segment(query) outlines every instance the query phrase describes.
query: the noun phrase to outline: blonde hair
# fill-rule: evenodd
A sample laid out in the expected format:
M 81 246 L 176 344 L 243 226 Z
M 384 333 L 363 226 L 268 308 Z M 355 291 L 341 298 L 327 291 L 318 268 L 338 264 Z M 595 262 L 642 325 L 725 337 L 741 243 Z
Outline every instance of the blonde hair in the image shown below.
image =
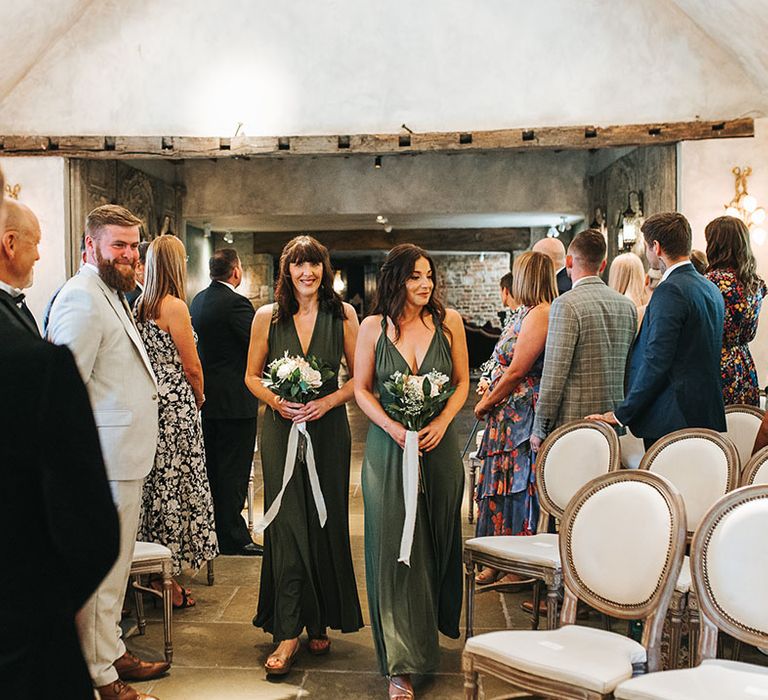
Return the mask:
M 638 256 L 633 253 L 629 252 L 617 256 L 613 261 L 610 268 L 608 286 L 631 299 L 636 306 L 642 306 L 647 302 L 645 288 L 645 272 L 642 262 Z
M 510 294 L 521 304 L 530 307 L 534 307 L 541 303 L 551 303 L 557 296 L 557 290 L 554 265 L 550 257 L 542 253 L 530 251 L 522 254 L 515 259 L 512 272 L 513 278 Z
M 141 226 L 144 222 L 127 209 L 121 206 L 109 204 L 110 205 L 103 205 L 92 210 L 87 216 L 86 220 L 85 233 L 92 239 L 97 239 L 101 234 L 104 228 L 109 225 L 128 227 Z
M 137 319 L 142 322 L 149 320 L 156 320 L 160 314 L 160 307 L 164 298 L 169 295 L 186 301 L 186 252 L 183 243 L 173 235 L 163 235 L 153 240 L 148 247 L 146 260 L 144 292 L 139 299 L 137 307 Z

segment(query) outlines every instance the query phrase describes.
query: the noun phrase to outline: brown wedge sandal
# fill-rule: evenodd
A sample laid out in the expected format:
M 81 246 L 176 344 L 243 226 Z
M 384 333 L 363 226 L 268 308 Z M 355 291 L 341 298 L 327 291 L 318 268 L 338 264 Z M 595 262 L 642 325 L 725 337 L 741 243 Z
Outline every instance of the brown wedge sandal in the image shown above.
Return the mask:
M 388 692 L 389 700 L 414 700 L 415 697 L 413 689 L 405 685 L 403 680 L 403 676 L 388 676 L 387 678 L 389 683 Z M 404 682 L 406 682 L 410 683 L 410 680 Z
M 287 675 L 290 671 L 300 648 L 300 643 L 296 639 L 296 645 L 293 651 L 287 658 L 277 654 L 277 651 L 273 652 L 267 659 L 264 665 L 265 670 L 268 676 L 282 676 Z M 275 661 L 278 663 L 269 663 Z
M 321 656 L 329 653 L 331 645 L 331 641 L 325 634 L 317 637 L 312 637 L 308 639 L 307 649 L 312 655 Z

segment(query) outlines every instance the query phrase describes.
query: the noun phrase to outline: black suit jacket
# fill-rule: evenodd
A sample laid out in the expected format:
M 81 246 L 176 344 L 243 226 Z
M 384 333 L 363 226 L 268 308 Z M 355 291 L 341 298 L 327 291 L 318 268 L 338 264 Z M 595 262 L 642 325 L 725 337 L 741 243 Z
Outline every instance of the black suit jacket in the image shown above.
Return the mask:
M 66 688 L 70 698 L 94 697 L 75 631 L 74 616 L 108 572 L 117 557 L 119 528 L 88 395 L 70 350 L 41 340 L 0 314 L 0 527 L 4 540 L 4 564 L 0 569 L 0 628 L 9 632 L 0 636 L 0 694 L 4 697 L 50 697 L 55 688 Z
M 133 290 L 130 291 L 125 294 L 126 301 L 131 309 L 133 309 L 135 303 L 139 296 L 143 293 L 143 289 L 137 283 Z
M 720 369 L 724 313 L 724 302 L 718 288 L 688 264 L 672 271 L 669 277 L 656 288 L 648 306 L 630 358 L 628 391 L 624 401 L 615 411 L 616 418 L 629 427 L 636 436 L 654 441 L 673 431 L 684 428 L 707 428 L 722 432 L 726 429 Z
M 30 337 L 40 339 L 40 333 L 32 315 L 27 309 L 26 315 L 15 303 L 12 296 L 3 290 L 0 290 L 0 317 L 17 330 L 26 332 Z
M 198 349 L 203 369 L 206 400 L 202 408 L 203 418 L 233 419 L 256 418 L 259 404 L 244 383 L 251 325 L 255 312 L 251 303 L 244 297 L 220 282 L 213 281 L 209 287 L 196 295 L 191 305 L 192 324 L 198 336 Z
M 572 287 L 572 282 L 571 278 L 567 275 L 567 270 L 564 266 L 556 275 L 556 282 L 558 291 L 558 295 L 561 295 L 568 291 L 570 291 Z

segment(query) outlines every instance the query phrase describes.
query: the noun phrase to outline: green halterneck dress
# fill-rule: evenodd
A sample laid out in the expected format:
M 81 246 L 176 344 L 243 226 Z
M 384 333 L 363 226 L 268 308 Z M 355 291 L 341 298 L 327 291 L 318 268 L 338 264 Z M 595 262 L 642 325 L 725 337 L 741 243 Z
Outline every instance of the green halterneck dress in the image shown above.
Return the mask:
M 372 628 L 381 674 L 430 673 L 437 668 L 439 660 L 438 630 L 451 638 L 458 638 L 463 586 L 460 512 L 464 481 L 464 470 L 453 425 L 449 427 L 438 447 L 423 455 L 424 493 L 419 493 L 410 567 L 397 561 L 405 512 L 402 487 L 402 449 L 377 425 L 371 424 L 368 432 L 362 475 L 365 515 L 365 544 L 366 578 Z M 382 321 L 382 331 L 375 348 L 375 371 L 377 390 L 383 407 L 393 400 L 383 385 L 395 371 L 405 372 L 410 367 L 386 334 L 386 321 Z M 419 371 L 421 375 L 433 369 L 452 376 L 451 347 L 437 322 L 435 333 Z
M 327 520 L 324 529 L 320 526 L 305 463 L 298 463 L 284 495 L 279 513 L 265 531 L 258 608 L 253 624 L 273 634 L 275 642 L 297 637 L 305 627 L 311 638 L 325 633 L 326 627 L 352 633 L 363 626 L 350 549 L 348 518 L 351 437 L 346 408 L 342 405 L 331 410 L 318 420 L 306 423 L 313 447 L 318 475 L 327 509 Z M 277 496 L 282 485 L 283 469 L 291 423 L 268 407 L 263 424 L 261 446 L 261 456 L 264 484 L 265 511 Z M 321 387 L 320 396 L 328 395 L 338 389 L 338 372 L 344 346 L 343 319 L 335 318 L 330 312 L 319 309 L 307 355 L 313 355 L 331 367 L 335 374 Z M 290 356 L 303 354 L 293 318 L 270 324 L 268 363 L 282 356 L 287 349 Z

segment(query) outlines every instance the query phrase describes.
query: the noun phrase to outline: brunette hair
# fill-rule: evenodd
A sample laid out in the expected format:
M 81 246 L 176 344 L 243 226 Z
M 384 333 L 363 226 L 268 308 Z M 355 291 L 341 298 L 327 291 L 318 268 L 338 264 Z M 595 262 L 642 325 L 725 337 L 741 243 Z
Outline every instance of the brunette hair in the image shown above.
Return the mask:
M 500 280 L 500 288 L 505 290 L 510 293 L 512 288 L 513 282 L 513 275 L 511 271 L 503 275 Z
M 612 262 L 609 273 L 608 286 L 629 298 L 637 307 L 647 303 L 645 287 L 645 273 L 642 261 L 636 254 L 629 252 L 617 256 Z
M 217 281 L 227 281 L 232 275 L 234 269 L 239 261 L 239 257 L 237 251 L 231 248 L 224 248 L 215 251 L 213 255 L 209 260 L 209 275 L 212 280 Z
M 299 306 L 296 299 L 290 272 L 290 263 L 301 264 L 306 262 L 323 264 L 322 278 L 318 293 L 318 297 L 320 308 L 331 313 L 334 317 L 345 319 L 342 298 L 333 288 L 333 273 L 327 248 L 313 237 L 306 235 L 296 236 L 286 244 L 280 256 L 278 277 L 275 289 L 275 310 L 273 316 L 274 323 L 288 319 L 298 312 Z
M 377 283 L 377 288 L 371 311 L 372 315 L 379 314 L 390 319 L 394 325 L 396 342 L 400 336 L 399 322 L 405 306 L 407 296 L 406 283 L 415 268 L 416 261 L 421 258 L 426 259 L 430 266 L 434 288 L 425 308 L 442 327 L 446 313 L 438 291 L 437 270 L 434 261 L 427 251 L 413 244 L 405 243 L 397 245 L 390 250 L 380 270 Z
M 183 243 L 175 235 L 163 235 L 153 240 L 150 244 L 147 251 L 144 292 L 139 298 L 136 311 L 137 320 L 141 322 L 158 319 L 160 313 L 161 302 L 168 294 L 186 302 L 185 284 L 186 280 L 186 252 Z
M 551 303 L 557 296 L 556 278 L 552 261 L 547 255 L 533 251 L 528 251 L 518 256 L 515 260 L 513 266 L 513 282 L 509 293 L 521 304 L 528 307 L 534 307 L 541 303 Z
M 577 258 L 590 269 L 596 272 L 599 268 L 606 255 L 606 242 L 604 236 L 599 230 L 590 228 L 580 232 L 575 235 L 569 247 L 568 252 L 571 256 Z
M 705 229 L 706 252 L 709 263 L 706 271 L 722 269 L 729 269 L 733 271 L 737 279 L 749 293 L 754 293 L 760 286 L 762 282 L 756 271 L 756 261 L 751 246 L 748 228 L 744 222 L 736 217 L 726 216 L 721 216 L 708 223 Z
M 108 204 L 93 209 L 87 216 L 85 230 L 86 235 L 94 239 L 98 239 L 105 226 L 112 225 L 126 227 L 143 226 L 143 221 L 127 209 L 118 205 Z
M 692 241 L 691 227 L 686 217 L 677 212 L 664 212 L 650 216 L 641 227 L 646 243 L 650 246 L 654 241 L 658 242 L 664 253 L 673 258 L 690 256 Z
M 697 272 L 703 275 L 707 270 L 709 264 L 707 256 L 705 252 L 697 249 L 692 249 L 690 257 L 692 263 Z

